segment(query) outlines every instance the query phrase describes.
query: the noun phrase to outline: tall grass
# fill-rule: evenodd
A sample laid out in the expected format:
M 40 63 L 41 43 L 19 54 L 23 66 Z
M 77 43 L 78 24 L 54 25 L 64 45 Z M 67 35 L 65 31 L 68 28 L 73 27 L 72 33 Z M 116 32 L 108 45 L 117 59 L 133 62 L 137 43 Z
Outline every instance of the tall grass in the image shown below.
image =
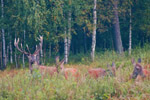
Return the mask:
M 52 77 L 48 75 L 43 78 L 39 72 L 40 71 L 35 71 L 32 75 L 30 74 L 28 69 L 10 70 L 1 71 L 0 74 L 0 100 L 109 100 L 146 100 L 150 99 L 150 80 L 145 80 L 140 82 L 136 82 L 133 80 L 129 80 L 130 75 L 133 71 L 133 67 L 131 63 L 131 58 L 139 59 L 137 58 L 141 57 L 142 59 L 143 65 L 149 63 L 150 63 L 150 48 L 147 44 L 143 49 L 139 48 L 137 48 L 132 52 L 132 56 L 128 56 L 128 53 L 126 52 L 122 55 L 121 56 L 117 54 L 113 51 L 108 51 L 100 53 L 96 53 L 96 60 L 93 62 L 90 61 L 89 54 L 88 56 L 81 54 L 83 55 L 78 55 L 70 57 L 70 61 L 72 61 L 67 65 L 64 66 L 67 67 L 73 67 L 79 69 L 81 73 L 81 79 L 77 81 L 71 77 L 67 80 L 65 79 L 63 75 L 59 74 L 57 74 Z M 88 68 L 92 67 L 96 68 L 97 67 L 101 67 L 105 69 L 107 69 L 107 64 L 112 64 L 110 63 L 115 62 L 118 69 L 116 73 L 116 77 L 110 77 L 108 76 L 104 77 L 100 77 L 100 78 L 96 80 L 88 76 L 84 76 L 87 72 Z

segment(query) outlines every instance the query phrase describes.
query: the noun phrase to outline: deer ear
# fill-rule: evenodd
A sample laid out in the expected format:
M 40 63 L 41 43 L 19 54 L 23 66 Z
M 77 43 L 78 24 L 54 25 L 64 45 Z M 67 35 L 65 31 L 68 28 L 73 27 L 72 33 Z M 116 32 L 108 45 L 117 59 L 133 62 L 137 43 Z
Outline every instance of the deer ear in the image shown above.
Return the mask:
M 141 63 L 141 58 L 139 58 L 138 61 L 138 63 Z
M 131 61 L 134 66 L 136 65 L 135 59 L 133 58 L 132 57 Z

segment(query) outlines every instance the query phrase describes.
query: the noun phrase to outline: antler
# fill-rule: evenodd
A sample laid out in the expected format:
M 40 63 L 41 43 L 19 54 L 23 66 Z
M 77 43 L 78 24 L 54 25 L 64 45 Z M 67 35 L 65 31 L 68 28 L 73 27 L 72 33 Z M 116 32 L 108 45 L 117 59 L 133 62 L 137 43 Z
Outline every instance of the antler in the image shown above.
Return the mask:
M 39 45 L 36 50 L 33 54 L 34 55 L 38 54 L 42 48 L 43 42 L 43 36 L 39 36 L 38 40 L 40 41 Z
M 26 54 L 26 55 L 31 54 L 22 49 L 22 43 L 21 46 L 21 50 L 18 45 L 19 41 L 19 38 L 18 38 L 17 42 L 15 37 L 14 45 L 20 52 Z
M 29 47 L 30 46 L 26 45 L 28 51 L 31 55 L 30 49 L 29 51 Z

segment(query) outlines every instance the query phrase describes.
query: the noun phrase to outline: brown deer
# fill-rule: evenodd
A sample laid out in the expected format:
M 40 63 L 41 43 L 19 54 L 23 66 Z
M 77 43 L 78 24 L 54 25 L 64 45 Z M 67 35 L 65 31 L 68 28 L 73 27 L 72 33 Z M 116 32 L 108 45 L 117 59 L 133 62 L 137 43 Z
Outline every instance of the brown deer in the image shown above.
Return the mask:
M 92 77 L 96 79 L 103 76 L 108 76 L 106 75 L 111 76 L 115 76 L 116 74 L 115 75 L 116 71 L 115 73 L 116 69 L 115 64 L 113 61 L 112 66 L 108 65 L 107 66 L 108 69 L 107 70 L 100 68 L 93 68 L 88 70 L 88 74 Z
M 58 57 L 56 57 L 55 61 L 56 59 L 56 66 L 50 67 L 48 67 L 41 65 L 38 64 L 37 56 L 40 51 L 42 48 L 43 41 L 43 37 L 41 35 L 38 39 L 40 42 L 38 46 L 37 47 L 37 48 L 33 54 L 31 54 L 29 49 L 27 45 L 27 48 L 28 52 L 22 49 L 22 45 L 21 43 L 21 48 L 19 48 L 18 44 L 19 42 L 19 38 L 18 38 L 17 42 L 15 38 L 14 44 L 15 46 L 19 51 L 27 56 L 29 61 L 29 68 L 32 74 L 33 70 L 33 65 L 38 66 L 35 68 L 39 69 L 42 74 L 46 73 L 50 73 L 48 74 L 52 75 L 57 72 L 58 72 L 58 68 L 57 68 L 62 62 L 63 64 L 63 59 L 59 64 L 58 59 Z
M 131 78 L 134 79 L 138 80 L 142 80 L 148 77 L 149 79 L 150 75 L 150 71 L 144 68 L 143 67 L 141 64 L 141 58 L 139 58 L 137 64 L 134 59 L 131 60 L 134 67 L 133 74 L 132 72 Z
M 56 59 L 56 65 L 54 66 L 49 67 L 43 66 L 42 65 L 38 66 L 37 70 L 38 69 L 39 69 L 41 74 L 43 74 L 47 73 L 51 75 L 52 77 L 55 73 L 59 73 L 60 72 L 59 67 L 62 66 L 63 66 L 64 62 L 64 58 L 60 63 L 59 60 L 59 56 L 56 56 L 55 61 Z
M 80 77 L 80 74 L 78 70 L 75 68 L 64 68 L 64 60 L 61 64 L 60 62 L 60 72 L 64 74 L 64 75 L 67 80 L 69 76 L 73 76 L 77 81 Z

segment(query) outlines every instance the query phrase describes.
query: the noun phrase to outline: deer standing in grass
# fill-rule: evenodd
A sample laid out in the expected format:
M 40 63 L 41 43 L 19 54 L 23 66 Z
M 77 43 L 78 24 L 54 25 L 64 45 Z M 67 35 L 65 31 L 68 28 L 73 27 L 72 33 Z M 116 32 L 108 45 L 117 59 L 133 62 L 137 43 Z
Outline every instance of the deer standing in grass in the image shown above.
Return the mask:
M 92 77 L 96 79 L 100 77 L 108 75 L 109 76 L 115 76 L 115 71 L 116 69 L 115 64 L 113 61 L 112 66 L 108 65 L 107 64 L 108 69 L 107 70 L 100 68 L 93 68 L 88 70 L 88 74 Z
M 142 80 L 146 78 L 150 78 L 150 71 L 144 68 L 143 67 L 141 64 L 141 58 L 139 58 L 137 64 L 134 59 L 131 60 L 134 67 L 133 74 L 132 72 L 131 78 L 134 79 L 138 80 Z
M 51 75 L 52 75 L 57 72 L 58 72 L 57 67 L 58 66 L 52 67 L 48 67 L 41 65 L 38 64 L 37 56 L 40 51 L 42 48 L 43 41 L 43 37 L 41 35 L 38 39 L 40 42 L 38 46 L 37 47 L 37 48 L 33 54 L 32 55 L 29 49 L 27 45 L 27 47 L 28 53 L 26 50 L 25 52 L 25 48 L 23 51 L 22 45 L 21 43 L 21 47 L 20 49 L 18 45 L 19 41 L 19 37 L 17 41 L 16 40 L 15 38 L 14 44 L 17 49 L 22 53 L 26 55 L 29 61 L 29 68 L 32 74 L 34 68 L 33 67 L 32 65 L 35 64 L 33 65 L 37 65 L 37 67 L 43 75 L 43 73 L 48 73 Z M 58 59 L 56 56 L 56 61 Z
M 67 79 L 69 74 L 70 74 L 75 77 L 77 77 L 75 78 L 79 77 L 79 74 L 77 69 L 73 68 L 64 68 L 64 58 L 60 63 L 59 60 L 59 56 L 57 56 L 55 60 L 56 60 L 56 66 L 50 67 L 45 66 L 41 65 L 39 65 L 37 59 L 37 55 L 40 51 L 42 48 L 43 41 L 43 37 L 41 35 L 39 39 L 38 37 L 38 39 L 40 42 L 37 48 L 33 54 L 31 54 L 29 49 L 27 45 L 27 48 L 28 52 L 22 49 L 22 45 L 21 43 L 21 47 L 20 49 L 18 45 L 19 41 L 19 37 L 17 41 L 16 42 L 16 38 L 14 44 L 15 46 L 20 52 L 25 54 L 28 58 L 29 62 L 29 68 L 32 74 L 33 70 L 33 64 L 36 65 L 37 65 L 37 69 L 39 69 L 42 74 L 47 73 L 49 73 L 51 76 L 55 74 L 55 73 L 59 73 L 59 72 L 63 73 L 66 79 Z
M 80 75 L 79 71 L 75 68 L 64 68 L 64 60 L 60 65 L 60 69 L 62 69 L 60 71 L 63 75 L 64 73 L 64 75 L 67 80 L 69 76 L 73 77 L 72 76 L 77 80 L 79 79 Z

